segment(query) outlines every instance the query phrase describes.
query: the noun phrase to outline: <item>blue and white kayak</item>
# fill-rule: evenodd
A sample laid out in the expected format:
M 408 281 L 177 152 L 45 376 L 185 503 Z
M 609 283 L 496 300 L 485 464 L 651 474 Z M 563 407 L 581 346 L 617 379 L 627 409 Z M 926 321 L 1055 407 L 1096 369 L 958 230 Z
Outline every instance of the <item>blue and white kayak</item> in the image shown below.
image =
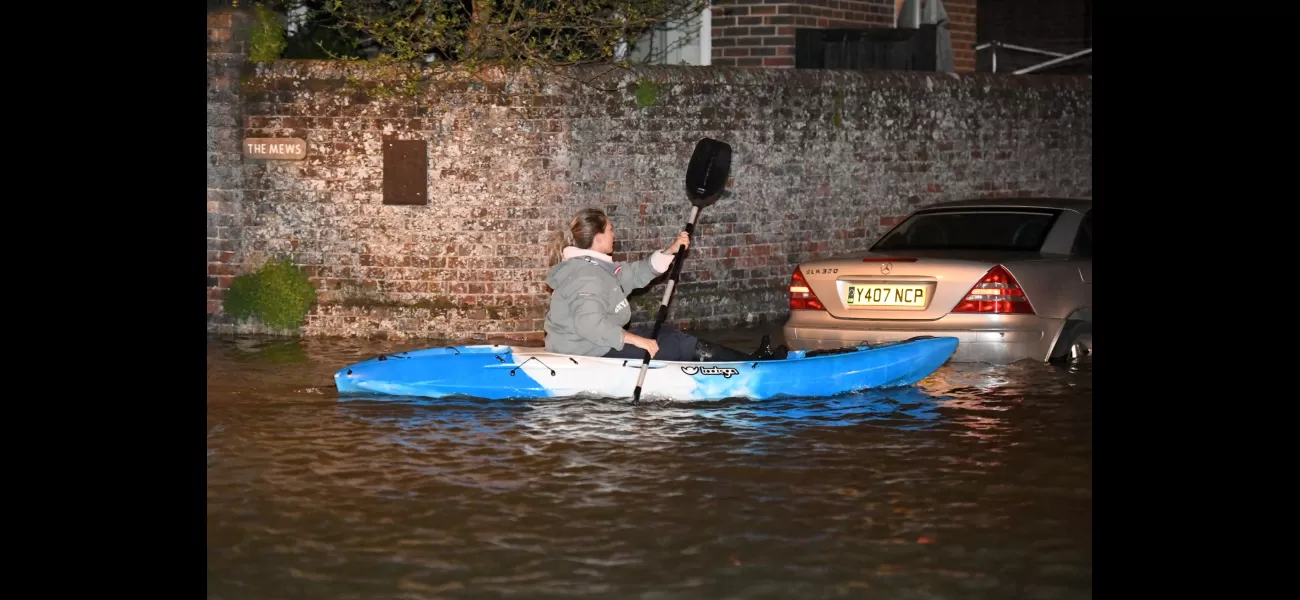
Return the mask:
M 488 399 L 573 397 L 578 396 L 621 399 L 632 397 L 643 360 L 603 358 L 551 353 L 539 348 L 499 345 L 465 345 L 431 348 L 385 355 L 350 365 L 333 374 L 339 396 L 410 397 L 467 397 Z M 828 351 L 792 351 L 782 360 L 731 362 L 696 362 L 650 361 L 642 389 L 642 398 L 679 400 L 764 399 L 776 397 L 824 397 L 870 389 L 903 387 L 915 384 L 942 366 L 957 348 L 957 337 L 923 337 L 906 341 L 868 346 L 863 345 Z

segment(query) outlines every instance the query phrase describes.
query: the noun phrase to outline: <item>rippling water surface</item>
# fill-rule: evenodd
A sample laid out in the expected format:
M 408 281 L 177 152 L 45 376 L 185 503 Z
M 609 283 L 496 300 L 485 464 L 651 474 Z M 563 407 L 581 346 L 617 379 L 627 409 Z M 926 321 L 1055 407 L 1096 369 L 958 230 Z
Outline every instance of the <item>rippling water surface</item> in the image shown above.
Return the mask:
M 1091 364 L 1086 360 L 1071 367 L 948 365 L 914 388 L 828 399 L 631 406 L 587 400 L 416 402 L 339 401 L 332 388 L 331 373 L 349 362 L 422 344 L 319 340 L 283 341 L 212 339 L 208 361 L 208 586 L 210 598 L 496 598 L 512 597 L 687 598 L 1091 598 Z

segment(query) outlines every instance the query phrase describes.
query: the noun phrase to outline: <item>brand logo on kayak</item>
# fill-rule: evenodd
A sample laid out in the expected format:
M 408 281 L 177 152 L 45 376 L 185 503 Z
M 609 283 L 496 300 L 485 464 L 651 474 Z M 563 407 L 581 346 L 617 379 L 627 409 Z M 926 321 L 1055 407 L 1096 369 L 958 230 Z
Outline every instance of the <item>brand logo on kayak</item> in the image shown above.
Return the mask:
M 737 369 L 729 367 L 706 367 L 684 366 L 680 368 L 686 375 L 696 375 L 697 373 L 705 375 L 721 375 L 728 378 L 739 373 Z

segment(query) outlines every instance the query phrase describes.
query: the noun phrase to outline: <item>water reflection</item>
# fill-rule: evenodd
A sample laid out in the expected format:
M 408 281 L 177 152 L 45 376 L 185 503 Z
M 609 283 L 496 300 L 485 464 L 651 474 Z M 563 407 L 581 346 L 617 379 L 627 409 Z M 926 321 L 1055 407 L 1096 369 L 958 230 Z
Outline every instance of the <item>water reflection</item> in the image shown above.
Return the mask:
M 284 340 L 276 339 L 238 338 L 230 341 L 227 355 L 230 360 L 241 363 L 250 363 L 261 362 L 273 364 L 304 364 L 309 361 L 307 341 L 294 339 Z
M 337 414 L 374 425 L 395 443 L 410 445 L 438 441 L 473 445 L 488 440 L 507 441 L 510 435 L 524 437 L 533 442 L 595 440 L 616 442 L 647 450 L 670 447 L 676 439 L 693 439 L 716 431 L 753 441 L 768 437 L 785 437 L 802 428 L 865 427 L 904 431 L 940 429 L 954 435 L 995 442 L 1015 429 L 1001 414 L 1022 403 L 1028 390 L 1022 382 L 1044 374 L 1075 375 L 1090 368 L 1086 364 L 1057 367 L 1039 364 L 1002 366 L 974 364 L 946 365 L 930 377 L 913 387 L 867 391 L 828 398 L 786 398 L 763 401 L 730 400 L 726 401 L 650 403 L 632 407 L 626 399 L 575 398 L 557 399 L 482 400 L 469 398 L 337 398 Z M 1032 393 L 1041 394 L 1078 385 L 1072 376 L 1035 384 Z
M 727 431 L 730 435 L 783 436 L 801 427 L 847 427 L 863 425 L 902 430 L 931 428 L 943 415 L 940 410 L 952 396 L 937 396 L 917 387 L 886 390 L 875 390 L 826 398 L 787 398 L 756 402 L 740 399 L 718 402 L 677 402 L 632 406 L 626 400 L 585 398 L 508 400 L 393 398 L 387 399 L 341 398 L 336 410 L 345 418 L 362 420 L 376 426 L 417 435 L 424 439 L 470 443 L 503 435 L 505 431 L 522 429 L 531 439 L 600 440 L 654 444 L 668 438 L 697 435 L 712 431 Z
M 342 340 L 267 343 L 244 340 L 212 344 L 208 366 L 208 569 L 210 598 L 312 597 L 399 598 L 538 596 L 621 598 L 828 597 L 931 597 L 936 598 L 1091 597 L 1091 367 L 949 365 L 915 387 L 826 398 L 632 405 L 626 400 L 570 399 L 511 401 L 472 400 L 338 401 L 329 378 L 338 366 L 369 355 L 426 345 Z
M 696 409 L 696 415 L 706 419 L 712 419 L 729 428 L 748 430 L 769 435 L 785 435 L 787 429 L 797 427 L 844 427 L 868 424 L 875 427 L 905 430 L 915 430 L 931 427 L 943 414 L 938 410 L 944 397 L 932 395 L 917 387 L 886 390 L 873 390 L 822 399 L 807 399 L 793 398 L 770 402 L 743 403 L 728 407 L 709 407 Z

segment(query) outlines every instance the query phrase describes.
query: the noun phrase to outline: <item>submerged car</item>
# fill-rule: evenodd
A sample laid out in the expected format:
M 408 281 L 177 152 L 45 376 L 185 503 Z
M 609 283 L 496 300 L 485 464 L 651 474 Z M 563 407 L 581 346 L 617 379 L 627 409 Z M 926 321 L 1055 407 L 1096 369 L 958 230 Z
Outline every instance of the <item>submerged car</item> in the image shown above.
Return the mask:
M 1092 200 L 1063 198 L 1008 198 L 960 200 L 935 204 L 914 211 L 888 231 L 865 252 L 833 258 L 802 262 L 793 272 L 789 289 L 790 315 L 782 330 L 790 349 L 834 349 L 857 343 L 871 344 L 923 336 L 955 336 L 960 341 L 951 361 L 1005 364 L 1025 359 L 1048 361 L 1071 359 L 1091 353 L 1092 295 L 1091 230 Z

